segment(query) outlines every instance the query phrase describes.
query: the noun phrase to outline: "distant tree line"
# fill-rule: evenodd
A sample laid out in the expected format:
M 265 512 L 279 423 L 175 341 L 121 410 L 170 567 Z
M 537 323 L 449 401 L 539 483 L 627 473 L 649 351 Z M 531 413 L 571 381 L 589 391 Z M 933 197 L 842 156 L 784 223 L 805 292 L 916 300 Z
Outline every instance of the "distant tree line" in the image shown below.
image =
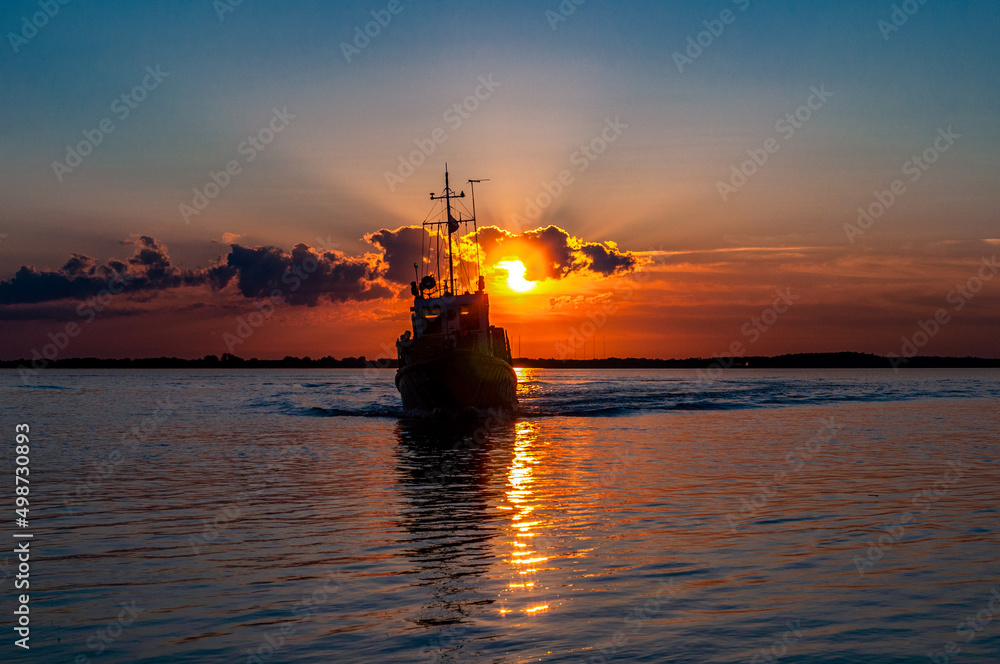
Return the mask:
M 585 360 L 542 358 L 515 358 L 514 366 L 527 368 L 597 368 L 638 369 L 642 368 L 733 369 L 822 369 L 893 368 L 889 358 L 872 354 L 849 352 L 832 353 L 809 353 L 789 354 L 772 357 L 759 356 L 670 359 L 624 358 L 609 358 Z M 375 367 L 395 368 L 399 365 L 395 359 L 368 360 L 365 356 L 338 359 L 328 356 L 320 358 L 286 356 L 279 360 L 251 358 L 245 359 L 226 352 L 223 356 L 207 355 L 199 359 L 187 359 L 172 357 L 107 359 L 94 357 L 59 359 L 49 362 L 46 368 L 65 369 L 92 369 L 105 368 L 128 369 L 187 368 L 230 369 L 278 368 L 291 369 L 314 368 L 339 368 L 354 369 Z M 989 359 L 973 357 L 929 357 L 912 357 L 901 368 L 1000 368 L 1000 358 Z M 31 366 L 30 359 L 0 361 L 0 368 L 16 369 L 21 366 Z
M 308 356 L 300 357 L 287 356 L 279 360 L 273 360 L 253 358 L 245 359 L 230 353 L 226 353 L 221 356 L 207 355 L 199 359 L 186 359 L 174 357 L 136 358 L 126 358 L 114 359 L 93 357 L 58 359 L 48 363 L 45 368 L 71 369 L 119 368 L 123 369 L 180 368 L 286 368 L 290 369 L 303 368 L 363 368 L 375 366 L 375 362 L 367 360 L 364 356 L 337 359 L 330 356 L 314 359 Z M 22 365 L 31 366 L 30 360 L 20 360 L 0 361 L 0 368 L 17 368 Z M 387 366 L 386 360 L 381 360 L 380 366 L 396 367 L 396 361 L 392 359 Z
M 819 369 L 894 368 L 889 358 L 867 353 L 847 352 L 832 352 L 828 353 L 803 353 L 774 356 L 750 356 L 676 359 L 612 358 L 581 360 L 538 359 L 516 358 L 514 362 L 515 366 L 530 368 L 632 368 L 745 369 Z M 945 357 L 930 356 L 910 358 L 899 368 L 1000 368 L 1000 359 L 988 359 L 973 357 Z

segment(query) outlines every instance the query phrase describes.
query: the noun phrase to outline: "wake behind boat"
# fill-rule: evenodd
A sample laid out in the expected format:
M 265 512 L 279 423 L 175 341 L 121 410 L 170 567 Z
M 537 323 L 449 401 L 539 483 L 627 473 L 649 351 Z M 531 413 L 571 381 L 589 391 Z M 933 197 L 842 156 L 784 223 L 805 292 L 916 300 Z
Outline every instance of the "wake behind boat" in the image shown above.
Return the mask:
M 478 248 L 478 224 L 475 217 L 474 185 L 478 180 L 468 181 L 472 187 L 472 213 L 470 217 L 455 216 L 452 200 L 465 198 L 464 191 L 456 194 L 450 187 L 446 166 L 444 192 L 439 195 L 431 194 L 431 200 L 444 202 L 442 214 L 437 220 L 423 222 L 424 229 L 432 228 L 426 248 L 422 249 L 421 263 L 414 263 L 417 280 L 410 283 L 414 300 L 411 316 L 412 330 L 403 333 L 396 342 L 399 365 L 394 381 L 401 395 L 405 412 L 424 413 L 437 411 L 488 410 L 511 411 L 516 407 L 517 376 L 513 368 L 509 340 L 504 329 L 490 324 L 489 301 L 480 267 Z M 453 234 L 472 222 L 476 246 L 476 290 L 472 293 L 468 278 L 461 295 L 456 288 Z M 448 278 L 442 286 L 431 271 L 433 252 L 439 271 L 443 236 L 443 226 L 447 226 L 447 244 Z M 467 271 L 468 263 L 460 260 L 460 274 Z

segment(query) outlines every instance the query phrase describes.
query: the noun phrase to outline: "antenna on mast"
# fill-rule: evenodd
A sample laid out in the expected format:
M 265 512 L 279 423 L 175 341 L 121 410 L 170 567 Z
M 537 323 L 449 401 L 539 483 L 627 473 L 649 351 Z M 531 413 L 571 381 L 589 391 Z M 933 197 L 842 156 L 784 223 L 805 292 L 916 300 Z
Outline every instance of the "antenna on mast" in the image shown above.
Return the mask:
M 453 249 L 452 234 L 459 229 L 459 221 L 453 217 L 451 209 L 451 198 L 465 198 L 464 190 L 458 194 L 450 189 L 448 167 L 446 162 L 445 180 L 446 184 L 445 189 L 442 195 L 436 197 L 432 192 L 429 199 L 434 200 L 446 200 L 446 217 L 448 228 L 448 251 L 449 273 L 449 289 L 448 294 L 455 294 L 454 280 L 453 257 Z
M 478 239 L 478 224 L 475 204 L 474 187 L 474 183 L 488 182 L 490 179 L 471 179 L 467 181 L 470 183 L 474 229 L 476 247 L 477 269 L 477 282 L 478 292 L 484 290 L 485 283 L 481 272 L 480 255 L 480 251 Z

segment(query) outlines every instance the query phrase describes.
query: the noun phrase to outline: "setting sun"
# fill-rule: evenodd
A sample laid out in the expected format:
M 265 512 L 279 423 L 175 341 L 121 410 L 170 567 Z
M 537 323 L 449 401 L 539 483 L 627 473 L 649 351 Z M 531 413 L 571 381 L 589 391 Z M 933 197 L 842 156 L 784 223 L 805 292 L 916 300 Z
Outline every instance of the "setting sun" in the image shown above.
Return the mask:
M 497 266 L 508 271 L 507 285 L 514 291 L 522 293 L 530 291 L 536 287 L 537 282 L 525 280 L 524 276 L 526 272 L 524 264 L 519 260 L 509 260 L 499 262 Z

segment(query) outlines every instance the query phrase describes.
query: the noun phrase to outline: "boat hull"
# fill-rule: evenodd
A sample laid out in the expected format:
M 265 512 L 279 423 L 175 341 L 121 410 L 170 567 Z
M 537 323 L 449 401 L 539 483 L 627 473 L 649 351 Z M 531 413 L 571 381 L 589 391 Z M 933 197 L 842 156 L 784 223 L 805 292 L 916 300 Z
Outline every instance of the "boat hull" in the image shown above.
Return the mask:
M 511 365 L 500 359 L 472 351 L 456 350 L 436 358 L 412 363 L 400 368 L 396 373 L 395 384 L 401 395 L 404 409 L 409 412 L 458 411 L 469 409 L 511 411 L 517 406 L 516 394 L 517 376 Z

